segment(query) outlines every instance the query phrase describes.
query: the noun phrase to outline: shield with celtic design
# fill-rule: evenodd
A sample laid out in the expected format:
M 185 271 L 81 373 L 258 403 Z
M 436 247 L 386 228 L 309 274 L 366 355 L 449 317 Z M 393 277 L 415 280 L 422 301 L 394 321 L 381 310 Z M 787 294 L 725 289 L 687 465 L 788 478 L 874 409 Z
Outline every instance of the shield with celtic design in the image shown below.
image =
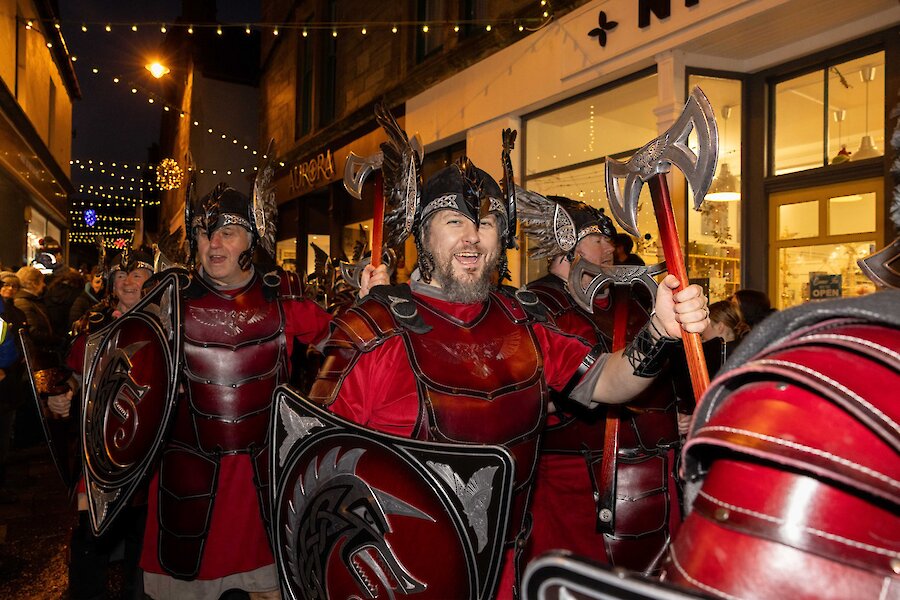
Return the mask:
M 85 355 L 85 375 L 82 411 L 82 460 L 92 528 L 96 535 L 102 534 L 128 502 L 150 468 L 160 448 L 172 414 L 177 392 L 177 370 L 181 353 L 181 309 L 179 275 L 171 274 L 164 277 L 137 305 L 107 326 L 88 338 Z
M 513 458 L 505 448 L 496 446 L 432 443 L 386 435 L 353 424 L 304 399 L 284 385 L 276 390 L 272 429 L 273 441 L 270 463 L 274 479 L 273 540 L 284 599 L 369 598 L 394 598 L 399 597 L 477 599 L 493 597 L 501 564 L 504 537 L 509 520 L 513 486 Z

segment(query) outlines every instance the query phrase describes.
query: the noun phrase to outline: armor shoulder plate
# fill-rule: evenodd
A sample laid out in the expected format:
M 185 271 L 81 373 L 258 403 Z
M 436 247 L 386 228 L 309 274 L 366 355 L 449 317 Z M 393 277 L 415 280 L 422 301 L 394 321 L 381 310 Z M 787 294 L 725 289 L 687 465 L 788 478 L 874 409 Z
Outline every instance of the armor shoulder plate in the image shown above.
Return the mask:
M 291 299 L 298 299 L 305 300 L 304 289 L 303 282 L 297 273 L 289 271 L 282 271 L 277 273 L 278 277 L 279 295 L 280 299 L 284 300 Z
M 528 284 L 527 288 L 538 296 L 540 300 L 554 317 L 558 316 L 563 313 L 573 308 L 574 305 L 570 296 L 565 290 L 562 285 L 558 285 L 557 282 L 550 279 L 551 276 L 547 276 Z M 553 278 L 559 280 L 554 275 Z
M 386 340 L 407 330 L 417 333 L 424 333 L 430 330 L 420 316 L 408 286 L 399 284 L 398 286 L 377 286 L 357 305 L 346 310 L 334 319 L 331 339 L 327 342 L 327 347 L 354 347 L 363 352 L 367 352 L 380 345 Z

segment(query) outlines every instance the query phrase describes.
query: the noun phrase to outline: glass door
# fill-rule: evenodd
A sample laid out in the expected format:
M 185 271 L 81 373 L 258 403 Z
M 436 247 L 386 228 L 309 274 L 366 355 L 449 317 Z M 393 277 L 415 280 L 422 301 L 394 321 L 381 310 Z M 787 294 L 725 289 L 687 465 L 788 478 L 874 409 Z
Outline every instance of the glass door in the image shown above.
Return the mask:
M 883 180 L 878 178 L 770 194 L 770 263 L 771 283 L 770 296 L 775 307 L 783 309 L 812 300 L 858 296 L 874 291 L 874 285 L 861 273 L 856 261 L 875 252 L 882 244 Z

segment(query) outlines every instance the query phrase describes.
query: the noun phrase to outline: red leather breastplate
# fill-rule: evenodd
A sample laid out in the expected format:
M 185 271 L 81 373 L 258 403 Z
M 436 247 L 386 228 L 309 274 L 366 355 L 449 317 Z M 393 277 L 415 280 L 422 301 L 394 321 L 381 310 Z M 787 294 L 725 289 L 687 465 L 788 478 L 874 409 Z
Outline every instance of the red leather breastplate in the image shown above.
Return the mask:
M 279 302 L 265 300 L 261 279 L 256 275 L 245 289 L 232 296 L 211 289 L 200 298 L 186 300 L 184 330 L 185 384 L 188 409 L 179 411 L 174 436 L 207 453 L 248 451 L 265 443 L 273 389 L 286 378 L 286 346 L 283 333 L 285 318 Z
M 524 317 L 516 318 L 500 299 L 492 295 L 481 314 L 471 322 L 464 323 L 437 312 L 426 303 L 417 300 L 420 315 L 432 329 L 426 334 L 404 336 L 410 362 L 418 382 L 420 402 L 420 418 L 413 436 L 421 439 L 469 443 L 502 444 L 510 450 L 516 461 L 516 490 L 511 535 L 518 534 L 537 460 L 538 438 L 545 418 L 547 390 L 543 374 L 543 361 L 536 337 Z

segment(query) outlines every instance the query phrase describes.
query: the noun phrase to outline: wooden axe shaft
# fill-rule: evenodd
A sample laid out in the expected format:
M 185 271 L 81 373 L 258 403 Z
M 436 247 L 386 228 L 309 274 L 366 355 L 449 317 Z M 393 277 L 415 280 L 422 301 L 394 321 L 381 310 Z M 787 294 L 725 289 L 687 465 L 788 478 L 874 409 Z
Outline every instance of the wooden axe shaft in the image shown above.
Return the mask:
M 385 207 L 383 175 L 380 170 L 375 173 L 374 185 L 373 216 L 372 245 L 371 266 L 377 267 L 381 264 L 382 254 L 382 246 L 384 223 L 384 205 Z
M 689 283 L 681 245 L 675 221 L 665 173 L 661 173 L 654 176 L 648 181 L 659 231 L 660 240 L 669 272 L 678 278 L 680 285 L 675 291 L 679 291 L 687 287 Z M 698 403 L 709 384 L 709 376 L 701 341 L 700 335 L 696 333 L 682 332 L 683 343 L 695 398 Z

